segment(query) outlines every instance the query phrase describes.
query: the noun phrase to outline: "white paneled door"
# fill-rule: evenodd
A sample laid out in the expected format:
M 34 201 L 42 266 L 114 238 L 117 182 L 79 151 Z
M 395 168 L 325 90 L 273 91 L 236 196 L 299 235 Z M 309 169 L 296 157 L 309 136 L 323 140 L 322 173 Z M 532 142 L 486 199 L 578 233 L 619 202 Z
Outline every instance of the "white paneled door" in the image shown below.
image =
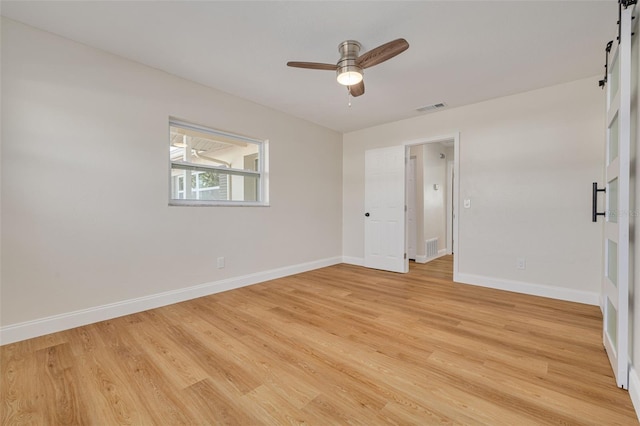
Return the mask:
M 606 183 L 606 207 L 604 239 L 604 269 L 602 297 L 603 309 L 603 342 L 614 372 L 618 386 L 627 389 L 628 385 L 628 307 L 629 285 L 629 239 L 630 129 L 631 57 L 631 33 L 633 8 L 622 9 L 620 25 L 620 43 L 614 42 L 609 57 L 607 81 Z
M 385 148 L 369 150 L 365 151 L 365 210 L 363 219 L 365 224 L 365 252 L 364 263 L 366 267 L 402 273 L 408 272 L 408 262 L 405 251 L 405 146 L 394 146 Z

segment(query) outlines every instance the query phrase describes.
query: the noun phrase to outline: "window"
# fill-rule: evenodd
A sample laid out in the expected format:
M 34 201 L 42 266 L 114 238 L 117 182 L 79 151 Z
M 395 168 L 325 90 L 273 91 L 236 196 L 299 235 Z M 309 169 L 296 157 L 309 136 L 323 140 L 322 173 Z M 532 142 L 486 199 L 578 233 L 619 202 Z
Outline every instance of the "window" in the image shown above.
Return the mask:
M 266 171 L 267 141 L 260 140 L 212 129 L 176 120 L 170 119 L 169 123 L 170 137 L 169 155 L 170 159 L 170 205 L 268 205 Z

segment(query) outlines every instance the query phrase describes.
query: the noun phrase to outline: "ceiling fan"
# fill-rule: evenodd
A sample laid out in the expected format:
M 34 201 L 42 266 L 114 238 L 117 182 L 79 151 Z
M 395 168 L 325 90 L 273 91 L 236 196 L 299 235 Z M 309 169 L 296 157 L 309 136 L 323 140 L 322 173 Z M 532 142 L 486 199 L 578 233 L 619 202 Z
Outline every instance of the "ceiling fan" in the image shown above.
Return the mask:
M 293 67 L 323 70 L 331 70 L 337 72 L 337 82 L 347 87 L 352 97 L 356 97 L 364 94 L 363 70 L 381 63 L 392 58 L 406 50 L 409 46 L 408 42 L 402 37 L 379 46 L 359 56 L 361 44 L 354 40 L 347 40 L 339 44 L 338 49 L 340 53 L 340 58 L 336 65 L 332 64 L 309 62 L 297 62 L 293 61 L 287 62 L 288 66 Z

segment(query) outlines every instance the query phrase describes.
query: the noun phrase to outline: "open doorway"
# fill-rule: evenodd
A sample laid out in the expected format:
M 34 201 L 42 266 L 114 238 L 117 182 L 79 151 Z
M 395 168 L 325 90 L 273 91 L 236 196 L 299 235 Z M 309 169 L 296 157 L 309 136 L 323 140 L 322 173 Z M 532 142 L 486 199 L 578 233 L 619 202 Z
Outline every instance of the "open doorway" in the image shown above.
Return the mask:
M 458 247 L 458 227 L 457 218 L 459 191 L 459 180 L 452 175 L 459 176 L 459 133 L 450 136 L 406 142 L 401 145 L 365 150 L 365 158 L 364 249 L 364 267 L 403 273 L 409 272 L 407 212 L 407 173 L 410 156 L 411 147 L 415 145 L 438 146 L 438 160 L 446 165 L 447 151 L 453 162 L 451 182 L 449 192 L 445 190 L 447 178 L 438 181 L 426 180 L 425 175 L 428 168 L 424 167 L 422 179 L 415 179 L 416 184 L 422 183 L 422 190 L 416 192 L 416 198 L 422 195 L 422 202 L 417 203 L 416 213 L 424 208 L 425 185 L 445 196 L 445 199 L 451 200 L 451 213 L 448 217 L 446 212 L 443 223 L 452 220 L 452 236 L 448 237 L 446 224 L 434 248 L 434 239 L 425 237 L 424 224 L 431 223 L 423 210 L 417 217 L 422 220 L 422 232 L 416 233 L 416 260 L 426 262 L 428 258 L 426 241 L 430 239 L 430 249 L 437 254 L 433 258 L 447 253 L 447 238 L 451 241 L 449 248 Z M 460 250 L 453 257 L 454 276 L 457 275 Z M 443 150 L 444 158 L 439 156 Z M 448 145 L 453 144 L 453 151 Z
M 407 144 L 407 154 L 408 158 L 406 180 L 407 228 L 407 250 L 408 258 L 419 263 L 425 263 L 454 252 L 454 230 L 455 156 L 454 137 L 448 138 Z

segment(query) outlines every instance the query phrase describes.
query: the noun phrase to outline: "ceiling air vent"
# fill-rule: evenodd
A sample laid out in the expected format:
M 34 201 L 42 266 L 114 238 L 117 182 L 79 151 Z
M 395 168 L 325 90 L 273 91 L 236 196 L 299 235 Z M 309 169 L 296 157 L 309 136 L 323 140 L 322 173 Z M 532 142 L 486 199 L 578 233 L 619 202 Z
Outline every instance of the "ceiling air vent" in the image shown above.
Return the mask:
M 434 104 L 421 107 L 416 109 L 417 112 L 427 112 L 432 111 L 446 107 L 446 103 L 436 103 L 438 104 Z

